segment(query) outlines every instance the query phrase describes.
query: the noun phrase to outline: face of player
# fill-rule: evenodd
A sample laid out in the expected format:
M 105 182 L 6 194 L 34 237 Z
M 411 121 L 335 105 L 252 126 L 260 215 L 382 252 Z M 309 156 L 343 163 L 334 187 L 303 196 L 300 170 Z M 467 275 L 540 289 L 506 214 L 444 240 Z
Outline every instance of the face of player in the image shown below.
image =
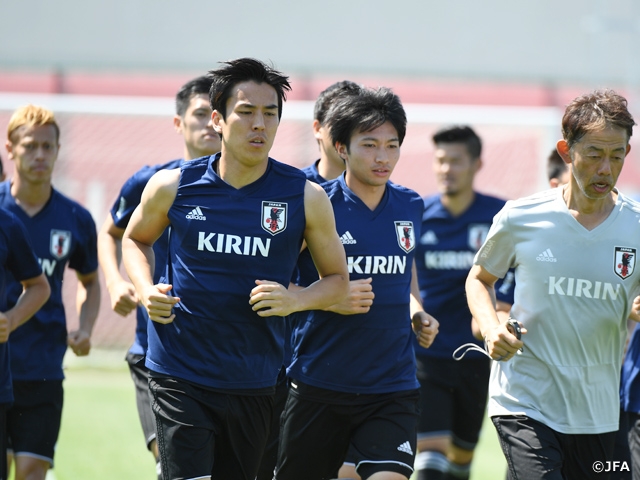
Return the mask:
M 209 102 L 209 97 L 205 94 L 199 94 L 191 97 L 188 107 L 183 116 L 175 116 L 174 121 L 177 132 L 182 134 L 184 138 L 187 160 L 196 158 L 207 155 L 211 155 L 220 151 L 220 139 L 218 134 L 214 131 L 211 115 L 212 111 Z
M 571 149 L 569 153 L 572 160 L 571 170 L 572 174 L 572 184 L 577 185 L 582 193 L 591 200 L 599 200 L 608 197 L 615 185 L 622 169 L 625 158 L 630 149 L 626 132 L 620 128 L 608 126 L 601 129 L 585 134 Z
M 400 157 L 400 144 L 397 131 L 390 122 L 386 122 L 372 131 L 364 132 L 359 132 L 352 135 L 348 151 L 345 145 L 339 145 L 337 150 L 341 157 L 345 159 L 346 167 L 346 178 L 347 184 L 356 194 L 360 188 L 378 187 L 386 185 Z
M 265 83 L 259 84 L 253 81 L 247 81 L 235 86 L 230 97 L 227 101 L 226 120 L 215 110 L 212 115 L 214 126 L 217 132 L 222 135 L 222 148 L 223 154 L 227 159 L 238 162 L 247 167 L 255 166 L 266 161 L 276 135 L 279 122 L 278 113 L 278 98 L 275 88 Z
M 56 130 L 53 125 L 40 125 L 36 126 L 22 126 L 13 132 L 11 141 L 6 142 L 9 159 L 14 161 L 16 174 L 22 181 L 33 184 L 50 183 L 53 170 L 59 149 L 59 145 Z
M 441 143 L 436 145 L 433 167 L 439 191 L 442 195 L 449 196 L 454 196 L 472 191 L 474 178 L 481 165 L 480 159 L 473 159 L 469 153 L 466 145 L 459 143 Z

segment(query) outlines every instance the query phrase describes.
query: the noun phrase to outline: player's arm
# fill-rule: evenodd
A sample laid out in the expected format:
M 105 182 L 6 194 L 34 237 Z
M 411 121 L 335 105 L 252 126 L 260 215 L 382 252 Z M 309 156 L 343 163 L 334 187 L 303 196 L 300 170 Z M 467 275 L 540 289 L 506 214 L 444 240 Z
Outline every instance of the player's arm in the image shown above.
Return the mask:
M 414 259 L 412 266 L 411 288 L 410 299 L 410 311 L 413 330 L 416 335 L 419 345 L 425 348 L 429 348 L 433 342 L 438 332 L 439 322 L 433 317 L 424 311 L 422 303 L 418 280 L 416 264 Z
M 88 355 L 91 347 L 90 337 L 98 315 L 100 304 L 100 285 L 98 271 L 96 271 L 86 274 L 77 273 L 78 282 L 76 299 L 79 318 L 79 329 L 69 332 L 68 339 L 68 344 L 72 349 L 76 355 L 81 356 Z
M 500 323 L 506 323 L 510 317 L 511 304 L 497 299 L 496 304 L 496 312 Z M 483 340 L 483 337 L 477 322 L 473 316 L 471 322 L 471 328 L 473 336 L 478 340 Z
M 4 343 L 8 340 L 10 333 L 31 318 L 44 304 L 48 299 L 50 295 L 50 287 L 45 275 L 41 274 L 32 278 L 21 281 L 23 290 L 16 303 L 12 308 L 0 314 L 0 343 Z
M 128 281 L 124 279 L 120 271 L 121 255 L 121 246 L 124 229 L 115 225 L 112 216 L 108 215 L 98 235 L 98 248 L 99 262 L 105 277 L 105 282 L 110 296 L 112 309 L 121 316 L 127 316 L 131 311 L 135 309 L 138 301 L 134 286 Z
M 161 235 L 169 224 L 168 212 L 176 197 L 180 172 L 179 168 L 174 170 L 162 170 L 156 173 L 149 181 L 143 192 L 140 204 L 133 213 L 122 239 L 122 250 L 124 265 L 142 303 L 147 310 L 151 320 L 161 323 L 169 323 L 173 321 L 172 307 L 180 299 L 167 295 L 172 285 L 161 284 L 153 285 L 153 271 L 155 263 L 155 258 L 152 246 Z
M 523 346 L 523 342 L 517 339 L 515 335 L 509 330 L 504 322 L 501 323 L 496 310 L 496 302 L 494 285 L 498 278 L 487 271 L 483 266 L 477 264 L 472 266 L 467 278 L 465 286 L 468 304 L 472 315 L 476 320 L 481 333 L 487 345 L 488 352 L 493 359 L 500 360 L 506 360 L 510 358 Z M 526 333 L 526 329 L 522 328 L 522 333 Z
M 339 302 L 347 295 L 349 278 L 344 250 L 337 233 L 332 206 L 324 190 L 316 184 L 307 181 L 304 194 L 304 203 L 306 222 L 304 237 L 319 274 L 320 279 L 304 289 L 296 290 L 289 290 L 285 287 L 276 283 L 263 280 L 256 280 L 257 286 L 251 291 L 250 300 L 253 310 L 262 316 L 284 316 L 296 311 L 319 310 Z

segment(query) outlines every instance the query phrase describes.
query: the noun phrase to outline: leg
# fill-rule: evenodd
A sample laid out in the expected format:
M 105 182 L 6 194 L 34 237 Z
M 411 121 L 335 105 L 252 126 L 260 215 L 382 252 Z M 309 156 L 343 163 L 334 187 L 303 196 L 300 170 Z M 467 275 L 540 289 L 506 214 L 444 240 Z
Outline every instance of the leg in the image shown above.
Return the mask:
M 336 477 L 345 457 L 348 448 L 351 431 L 349 407 L 323 402 L 318 399 L 330 399 L 334 392 L 307 386 L 295 381 L 291 382 L 298 387 L 290 389 L 282 419 L 278 460 L 275 478 L 279 480 L 328 480 Z
M 63 393 L 62 380 L 57 381 L 14 382 L 14 404 L 7 414 L 7 429 L 12 445 L 16 480 L 44 480 L 48 469 L 52 467 L 55 448 L 60 430 L 63 401 Z
M 280 427 L 281 418 L 285 405 L 288 394 L 288 383 L 285 377 L 276 387 L 276 394 L 274 400 L 274 406 L 268 441 L 265 449 L 256 480 L 272 480 L 277 461 Z
M 339 471 L 338 477 L 339 479 L 362 480 L 356 470 L 357 457 L 353 445 L 350 445 L 344 462 L 342 466 Z
M 633 480 L 640 480 L 640 414 L 633 412 L 627 412 L 628 424 L 628 440 L 631 457 L 631 467 Z
M 565 461 L 563 467 L 563 473 L 567 479 L 575 478 L 597 480 L 608 479 L 614 476 L 618 479 L 621 473 L 625 479 L 629 478 L 629 471 L 620 471 L 621 464 L 613 463 L 613 459 L 614 448 L 617 431 L 599 434 L 566 435 L 563 451 L 565 456 Z M 606 467 L 609 466 L 606 473 L 598 472 L 593 471 L 595 462 L 602 462 Z
M 6 414 L 8 406 L 7 404 L 0 404 L 0 480 L 6 480 L 8 477 L 8 470 L 7 463 L 8 459 L 7 448 L 7 425 Z

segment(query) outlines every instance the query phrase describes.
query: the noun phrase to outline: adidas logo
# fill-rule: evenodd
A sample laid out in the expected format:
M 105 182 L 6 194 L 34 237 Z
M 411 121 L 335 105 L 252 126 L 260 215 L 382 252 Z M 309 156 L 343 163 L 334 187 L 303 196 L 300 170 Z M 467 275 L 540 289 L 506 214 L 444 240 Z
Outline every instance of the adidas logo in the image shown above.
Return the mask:
M 410 443 L 407 441 L 406 441 L 396 448 L 398 449 L 397 450 L 408 454 L 410 455 L 414 455 L 413 454 Z
M 340 238 L 341 243 L 344 245 L 349 245 L 356 244 L 357 242 L 350 233 L 349 231 L 346 231 Z
M 536 259 L 537 261 L 548 262 L 557 262 L 557 260 L 553 255 L 550 249 L 547 249 L 537 256 Z
M 421 244 L 426 245 L 433 245 L 438 243 L 438 240 L 435 234 L 432 230 L 429 230 L 422 235 L 420 240 Z
M 199 220 L 203 221 L 206 220 L 206 216 L 204 216 L 199 206 L 198 206 L 186 215 L 186 218 L 192 220 Z

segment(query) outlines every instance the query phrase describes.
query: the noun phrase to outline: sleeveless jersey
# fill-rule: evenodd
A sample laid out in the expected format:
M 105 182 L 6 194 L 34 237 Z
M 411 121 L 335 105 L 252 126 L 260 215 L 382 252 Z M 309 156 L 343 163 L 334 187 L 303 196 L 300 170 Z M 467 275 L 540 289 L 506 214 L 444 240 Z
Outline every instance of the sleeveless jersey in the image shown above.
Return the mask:
M 621 388 L 620 392 L 621 402 L 621 406 L 624 411 L 640 414 L 640 329 L 637 325 L 632 334 L 624 359 L 621 375 Z
M 466 301 L 465 286 L 466 279 L 476 253 L 484 241 L 491 225 L 494 216 L 505 204 L 504 200 L 481 194 L 476 192 L 474 201 L 465 212 L 454 218 L 442 204 L 440 194 L 424 198 L 424 211 L 422 217 L 421 236 L 417 244 L 416 263 L 423 308 L 440 322 L 439 332 L 429 349 L 421 348 L 415 340 L 416 354 L 420 356 L 452 359 L 452 353 L 460 346 L 466 343 L 473 343 L 482 346 L 472 335 L 471 326 L 471 315 Z M 497 299 L 513 304 L 513 272 L 509 272 L 504 278 L 496 283 L 496 293 Z M 469 351 L 464 358 L 485 358 L 481 353 Z
M 7 296 L 7 289 L 8 275 L 10 274 L 15 281 L 19 282 L 39 276 L 42 272 L 37 259 L 33 253 L 31 243 L 25 228 L 13 214 L 0 208 L 0 311 L 5 313 L 8 309 Z M 13 401 L 12 379 L 10 365 L 8 343 L 0 343 L 0 404 L 7 404 Z
M 179 168 L 184 160 L 178 159 L 162 164 L 151 166 L 144 166 L 128 179 L 122 187 L 119 195 L 110 212 L 115 226 L 122 229 L 126 228 L 133 212 L 140 203 L 142 193 L 150 178 L 160 170 Z M 147 327 L 148 315 L 146 309 L 139 304 L 136 308 L 136 328 L 134 342 L 129 351 L 134 354 L 145 355 L 147 347 Z M 154 282 L 157 283 L 166 265 L 168 242 L 168 231 L 167 229 L 153 245 L 155 256 Z
M 288 373 L 289 377 L 320 388 L 349 393 L 370 394 L 387 393 L 418 388 L 409 306 L 411 278 L 416 242 L 419 237 L 422 201 L 417 193 L 389 182 L 380 204 L 373 212 L 349 189 L 343 176 L 323 185 L 333 205 L 338 233 L 344 246 L 351 280 L 373 277 L 372 286 L 375 297 L 369 313 L 344 316 L 330 312 L 311 311 L 304 322 L 294 325 L 294 354 Z
M 563 189 L 557 188 L 507 204 L 497 216 L 484 244 L 474 260 L 499 278 L 515 266 L 516 285 L 512 313 L 529 331 L 523 338 L 525 351 L 506 362 L 493 362 L 489 390 L 489 412 L 490 416 L 524 414 L 562 433 L 573 434 L 595 434 L 618 430 L 620 366 L 626 337 L 626 323 L 633 300 L 640 292 L 640 272 L 636 258 L 640 248 L 640 205 L 620 194 L 608 219 L 589 231 L 573 218 L 562 197 Z
M 42 210 L 32 217 L 26 214 L 16 203 L 10 192 L 10 182 L 0 183 L 0 207 L 11 211 L 25 226 L 35 253 L 48 280 L 51 288 L 51 296 L 42 308 L 27 322 L 10 334 L 9 342 L 11 350 L 11 367 L 14 380 L 60 380 L 64 378 L 62 370 L 62 361 L 67 348 L 67 330 L 64 306 L 62 300 L 62 285 L 64 272 L 67 265 L 81 274 L 90 274 L 98 269 L 96 226 L 89 212 L 77 203 L 52 188 L 51 197 Z M 14 305 L 22 291 L 22 285 L 12 277 L 8 290 L 9 305 Z
M 146 364 L 150 370 L 210 388 L 224 390 L 253 390 L 273 387 L 283 363 L 284 321 L 282 317 L 261 317 L 251 310 L 249 295 L 257 279 L 270 280 L 288 286 L 302 242 L 306 223 L 304 209 L 304 192 L 306 179 L 300 170 L 270 159 L 265 174 L 258 180 L 238 190 L 225 183 L 215 172 L 215 163 L 220 159 L 219 154 L 183 163 L 176 198 L 168 213 L 171 227 L 169 245 L 167 278 L 160 281 L 173 285 L 172 295 L 182 299 L 174 308 L 175 320 L 169 324 L 149 323 L 148 337 L 149 345 Z

